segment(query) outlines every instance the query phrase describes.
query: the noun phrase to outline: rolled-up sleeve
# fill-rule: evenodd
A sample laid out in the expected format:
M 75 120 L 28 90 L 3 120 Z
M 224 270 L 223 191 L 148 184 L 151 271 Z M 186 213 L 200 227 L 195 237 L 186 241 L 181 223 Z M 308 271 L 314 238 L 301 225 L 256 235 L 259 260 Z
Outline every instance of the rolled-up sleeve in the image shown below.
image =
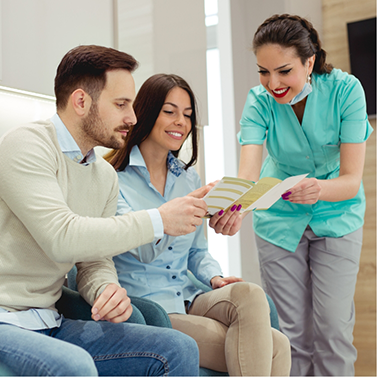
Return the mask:
M 238 140 L 241 145 L 254 144 L 262 144 L 266 138 L 266 132 L 268 128 L 266 121 L 269 117 L 265 115 L 268 110 L 268 101 L 266 101 L 266 95 L 265 90 L 260 87 L 256 87 L 251 89 L 247 97 L 246 101 L 240 122 L 241 129 L 237 136 Z
M 340 102 L 341 117 L 340 138 L 342 143 L 361 143 L 367 140 L 373 130 L 366 116 L 366 103 L 364 91 L 359 81 L 354 76 L 349 76 L 349 80 L 348 84 L 344 86 L 342 91 L 339 96 Z

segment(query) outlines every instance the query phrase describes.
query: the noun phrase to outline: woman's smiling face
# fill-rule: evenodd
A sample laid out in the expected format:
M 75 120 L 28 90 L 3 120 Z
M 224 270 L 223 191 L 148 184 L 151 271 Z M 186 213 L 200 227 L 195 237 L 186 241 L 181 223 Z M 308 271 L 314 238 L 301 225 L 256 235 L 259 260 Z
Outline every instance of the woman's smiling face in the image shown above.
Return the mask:
M 191 120 L 192 108 L 189 94 L 183 89 L 179 87 L 173 87 L 167 95 L 159 115 L 151 132 L 146 141 L 155 148 L 159 148 L 166 151 L 174 151 L 179 150 L 186 139 L 191 130 Z
M 259 70 L 260 82 L 265 88 L 274 98 L 279 104 L 287 104 L 303 89 L 307 76 L 311 74 L 313 68 L 315 56 L 310 57 L 303 66 L 301 59 L 297 56 L 293 47 L 286 48 L 276 44 L 267 44 L 258 48 L 256 53 L 257 63 Z

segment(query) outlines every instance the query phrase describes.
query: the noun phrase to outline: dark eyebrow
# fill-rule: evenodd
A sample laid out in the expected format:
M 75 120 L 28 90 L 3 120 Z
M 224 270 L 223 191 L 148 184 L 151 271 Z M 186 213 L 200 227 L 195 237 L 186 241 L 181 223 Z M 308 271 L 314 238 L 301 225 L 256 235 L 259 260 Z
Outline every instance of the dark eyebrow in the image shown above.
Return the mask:
M 116 98 L 115 101 L 124 101 L 130 103 L 132 102 L 132 99 L 124 97 L 120 97 L 122 98 Z
M 173 107 L 177 108 L 179 107 L 175 104 L 170 102 L 165 102 L 164 105 L 168 104 L 169 105 L 173 106 Z M 185 110 L 192 110 L 191 106 L 184 109 Z
M 281 66 L 274 69 L 274 71 L 276 71 L 283 68 L 287 67 L 289 64 L 289 63 L 286 64 Z M 264 70 L 268 71 L 267 69 L 257 64 L 260 69 L 264 69 Z

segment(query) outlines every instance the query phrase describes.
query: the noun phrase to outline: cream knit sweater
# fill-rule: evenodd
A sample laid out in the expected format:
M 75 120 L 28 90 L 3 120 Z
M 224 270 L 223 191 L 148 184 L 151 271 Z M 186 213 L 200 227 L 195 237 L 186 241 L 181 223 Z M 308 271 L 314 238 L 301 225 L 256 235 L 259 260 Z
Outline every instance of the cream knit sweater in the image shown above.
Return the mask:
M 60 149 L 53 124 L 49 121 L 34 123 L 11 130 L 0 139 L 0 307 L 10 311 L 26 310 L 30 308 L 46 308 L 55 309 L 55 303 L 60 297 L 65 275 L 77 262 L 80 294 L 91 304 L 103 288 L 110 283 L 119 283 L 111 257 L 152 241 L 154 237 L 153 226 L 147 211 L 143 211 L 115 217 L 118 192 L 118 185 L 115 170 L 98 155 L 96 162 L 85 166 L 74 162 L 63 154 Z

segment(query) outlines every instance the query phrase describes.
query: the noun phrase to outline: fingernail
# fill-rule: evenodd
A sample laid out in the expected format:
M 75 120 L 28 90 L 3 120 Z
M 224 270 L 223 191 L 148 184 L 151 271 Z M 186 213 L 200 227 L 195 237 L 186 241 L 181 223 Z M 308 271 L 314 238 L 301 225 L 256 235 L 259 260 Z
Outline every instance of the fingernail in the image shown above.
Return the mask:
M 234 212 L 237 207 L 237 205 L 233 205 L 231 209 L 232 212 Z
M 97 314 L 98 312 L 98 308 L 94 307 L 92 311 L 94 313 L 92 314 Z
M 224 212 L 223 210 L 220 210 L 218 214 L 220 216 L 222 216 Z
M 240 211 L 242 207 L 241 203 L 239 206 L 238 204 L 237 211 Z
M 282 195 L 287 196 L 288 196 L 292 193 L 289 191 L 284 194 Z
M 101 315 L 97 314 L 94 316 L 94 320 L 99 320 L 100 318 L 100 316 Z

